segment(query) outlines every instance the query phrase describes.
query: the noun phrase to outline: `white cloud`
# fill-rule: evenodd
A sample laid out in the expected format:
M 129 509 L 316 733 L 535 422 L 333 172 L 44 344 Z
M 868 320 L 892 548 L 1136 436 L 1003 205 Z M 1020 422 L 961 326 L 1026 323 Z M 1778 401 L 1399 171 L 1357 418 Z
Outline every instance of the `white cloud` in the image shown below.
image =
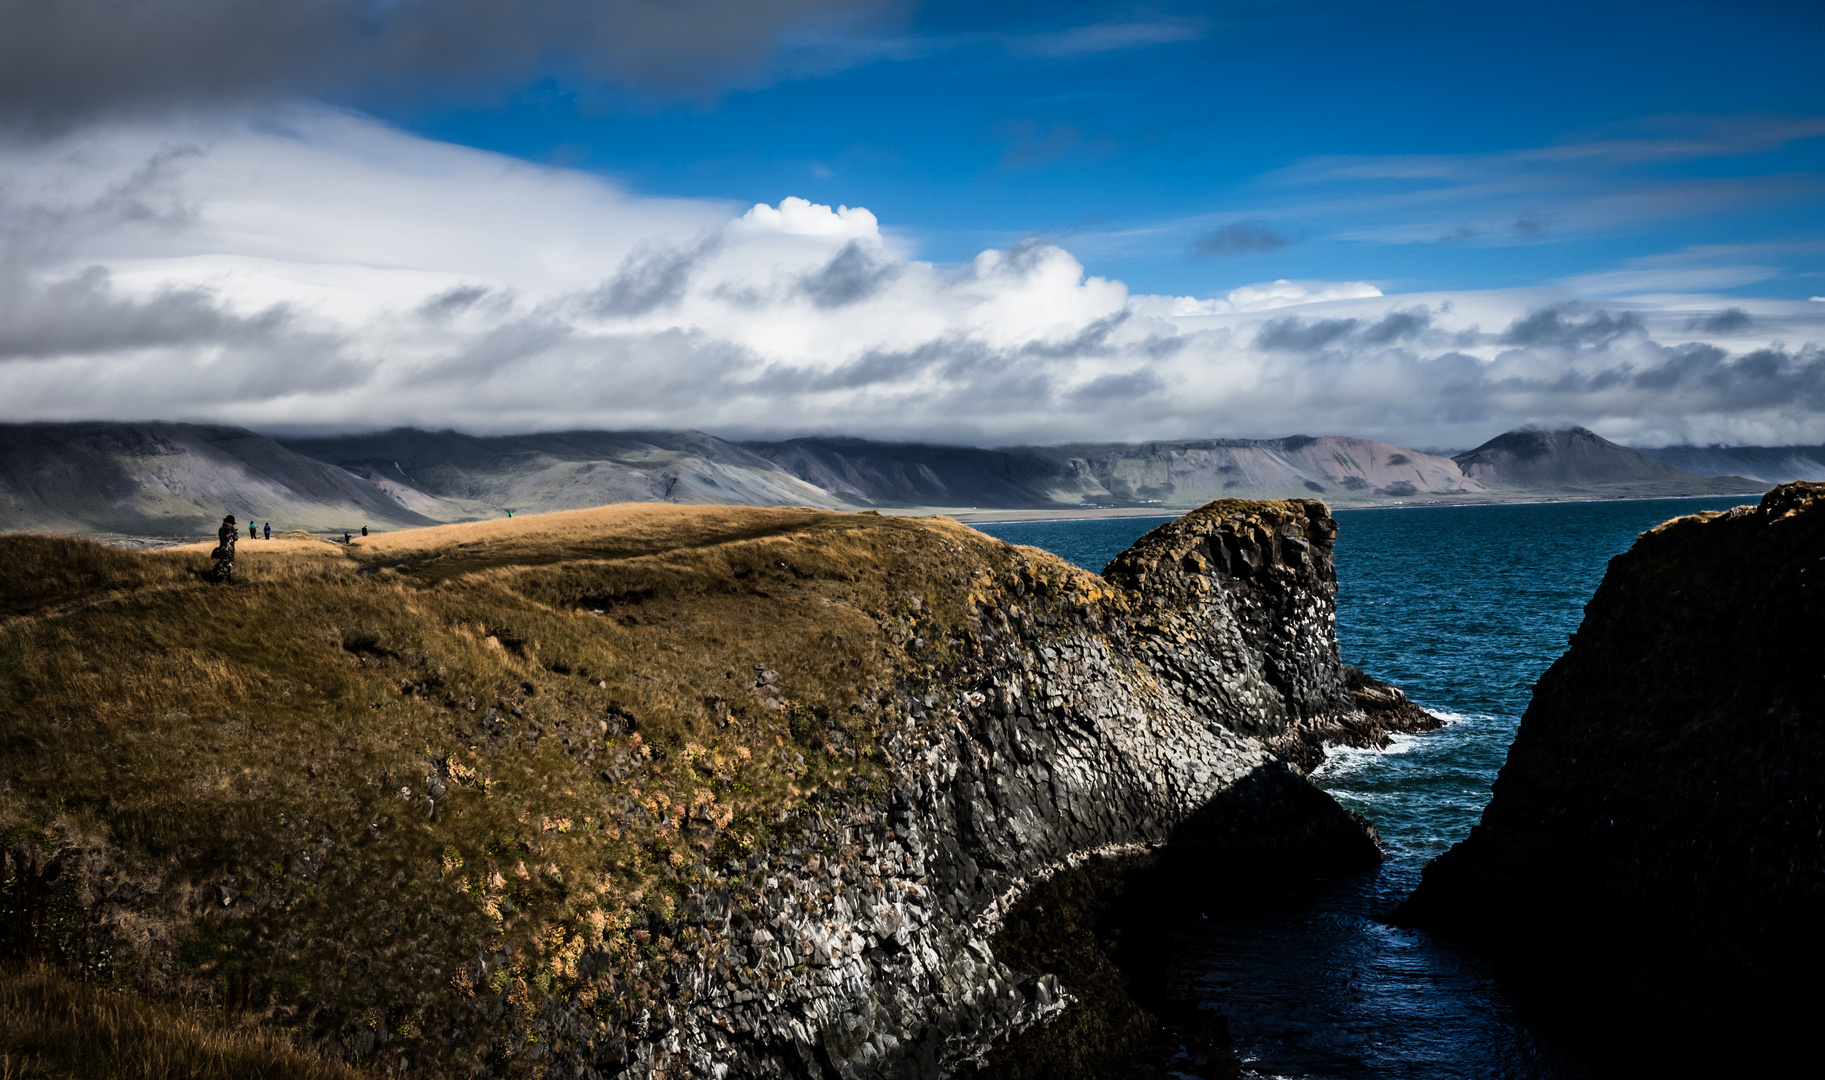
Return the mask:
M 1383 295 L 1380 289 L 1366 282 L 1295 282 L 1279 278 L 1272 282 L 1241 286 L 1228 292 L 1223 298 L 1202 299 L 1187 297 L 1136 296 L 1131 306 L 1141 313 L 1177 318 L 1265 311 L 1308 304 L 1378 297 Z
M 1670 293 L 1578 304 L 1623 282 L 1715 288 L 1746 271 L 1736 264 L 1681 278 L 1696 256 L 1639 264 L 1542 289 L 1385 296 L 1369 282 L 1242 283 L 1218 297 L 1134 296 L 1057 245 L 1031 240 L 950 266 L 923 261 L 868 210 L 789 197 L 757 206 L 639 196 L 597 177 L 418 139 L 356 116 L 300 107 L 281 125 L 116 126 L 44 142 L 0 144 L 0 419 L 191 418 L 270 427 L 456 426 L 477 431 L 577 427 L 693 427 L 734 435 L 832 433 L 993 443 L 1337 432 L 1412 444 L 1470 444 L 1525 421 L 1574 419 L 1619 439 L 1808 442 L 1825 441 L 1825 311 L 1815 304 Z

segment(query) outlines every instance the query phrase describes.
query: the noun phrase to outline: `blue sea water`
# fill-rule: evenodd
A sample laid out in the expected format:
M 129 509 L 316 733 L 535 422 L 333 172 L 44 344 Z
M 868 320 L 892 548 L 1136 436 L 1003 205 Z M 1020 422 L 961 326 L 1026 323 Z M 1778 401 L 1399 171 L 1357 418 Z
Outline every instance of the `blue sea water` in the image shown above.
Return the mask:
M 1227 1017 L 1237 1052 L 1254 1076 L 1329 1078 L 1426 1077 L 1564 1080 L 1612 1075 L 1627 1060 L 1627 1048 L 1610 1046 L 1514 993 L 1497 969 L 1471 950 L 1383 920 L 1416 884 L 1425 863 L 1465 836 L 1479 818 L 1537 678 L 1562 653 L 1611 557 L 1627 549 L 1639 533 L 1671 517 L 1738 505 L 1746 499 L 1724 498 L 1337 511 L 1338 636 L 1344 660 L 1404 689 L 1414 701 L 1450 722 L 1438 732 L 1397 737 L 1386 751 L 1335 749 L 1312 778 L 1344 805 L 1373 821 L 1389 851 L 1378 870 L 1296 887 L 1291 893 L 1214 895 L 1204 918 L 1179 932 L 1175 990 Z M 1044 548 L 1094 572 L 1164 518 L 985 524 L 979 530 L 1011 542 Z

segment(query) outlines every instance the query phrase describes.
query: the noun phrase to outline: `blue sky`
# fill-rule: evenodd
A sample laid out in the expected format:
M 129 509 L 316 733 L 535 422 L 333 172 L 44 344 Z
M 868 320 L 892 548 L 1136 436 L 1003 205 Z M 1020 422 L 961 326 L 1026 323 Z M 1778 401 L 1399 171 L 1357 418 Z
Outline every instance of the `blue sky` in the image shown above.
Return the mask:
M 1706 248 L 1757 248 L 1752 255 L 1692 254 L 1693 266 L 1754 263 L 1780 275 L 1734 288 L 1799 299 L 1825 291 L 1825 80 L 1819 76 L 1825 6 L 1799 3 L 1657 4 L 1265 3 L 1150 5 L 933 2 L 850 40 L 787 51 L 765 70 L 735 76 L 710 96 L 677 97 L 547 81 L 470 107 L 355 99 L 357 103 L 432 137 L 603 172 L 646 192 L 774 203 L 783 195 L 868 207 L 932 258 L 954 261 L 1029 233 L 1060 239 L 1095 273 L 1118 275 L 1136 289 L 1205 295 L 1267 278 L 1367 278 L 1402 290 L 1523 286 Z M 1231 241 L 1200 257 L 1196 240 L 1236 224 Z
M 1511 427 L 1578 423 L 1633 445 L 1825 443 L 1825 5 L 1793 3 L 997 3 L 823 0 L 0 0 L 0 420 L 162 417 L 316 432 L 408 424 L 479 431 L 693 428 L 739 438 L 837 434 L 981 444 L 1343 434 L 1420 447 L 1472 446 Z

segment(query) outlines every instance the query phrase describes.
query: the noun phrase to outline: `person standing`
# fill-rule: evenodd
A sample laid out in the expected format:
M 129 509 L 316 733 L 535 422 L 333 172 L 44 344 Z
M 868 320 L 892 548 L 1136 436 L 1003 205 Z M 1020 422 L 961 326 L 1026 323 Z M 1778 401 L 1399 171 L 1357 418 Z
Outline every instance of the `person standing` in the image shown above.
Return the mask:
M 361 535 L 365 537 L 369 535 L 369 529 L 365 524 L 361 529 Z
M 264 539 L 270 540 L 271 536 L 271 526 L 269 521 L 264 526 Z
M 258 539 L 258 534 L 256 526 L 254 522 L 250 521 L 249 526 L 249 535 L 250 539 Z
M 233 515 L 227 515 L 218 530 L 218 546 L 210 554 L 215 563 L 208 575 L 209 580 L 219 583 L 231 583 L 235 546 L 238 536 L 238 526 Z

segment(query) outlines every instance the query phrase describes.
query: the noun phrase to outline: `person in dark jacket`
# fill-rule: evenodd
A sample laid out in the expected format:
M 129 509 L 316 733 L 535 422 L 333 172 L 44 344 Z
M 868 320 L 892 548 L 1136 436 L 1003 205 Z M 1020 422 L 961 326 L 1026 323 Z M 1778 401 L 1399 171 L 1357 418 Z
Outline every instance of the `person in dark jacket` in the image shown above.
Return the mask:
M 269 521 L 264 526 L 264 539 L 269 540 L 271 539 L 271 526 Z
M 235 544 L 238 538 L 238 526 L 233 515 L 227 515 L 218 530 L 218 546 L 211 553 L 214 564 L 208 576 L 209 580 L 220 583 L 229 583 L 232 579 Z

